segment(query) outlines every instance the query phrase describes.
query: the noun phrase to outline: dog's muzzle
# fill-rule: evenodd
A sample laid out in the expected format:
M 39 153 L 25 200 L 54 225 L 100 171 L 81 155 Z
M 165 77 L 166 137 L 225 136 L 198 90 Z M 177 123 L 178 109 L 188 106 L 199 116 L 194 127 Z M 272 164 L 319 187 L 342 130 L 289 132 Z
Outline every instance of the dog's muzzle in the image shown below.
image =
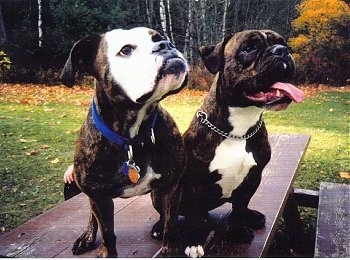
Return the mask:
M 167 41 L 160 41 L 153 47 L 152 53 L 157 55 L 162 56 L 163 60 L 162 65 L 159 69 L 157 77 L 155 81 L 155 89 L 145 94 L 137 99 L 137 103 L 144 103 L 148 100 L 151 99 L 155 92 L 157 92 L 157 88 L 161 88 L 161 90 L 158 90 L 158 94 L 161 93 L 159 96 L 160 99 L 168 95 L 176 92 L 180 90 L 186 77 L 188 71 L 188 67 L 187 63 L 179 51 L 175 47 L 171 42 Z M 169 80 L 162 84 L 162 87 L 159 87 L 159 83 L 167 77 Z
M 265 108 L 279 110 L 287 108 L 292 101 L 298 103 L 304 99 L 304 92 L 288 82 L 293 77 L 295 69 L 294 60 L 287 47 L 279 44 L 277 44 L 268 48 L 262 56 L 260 61 L 266 61 L 258 63 L 264 65 L 269 64 L 270 72 L 258 77 L 258 83 L 266 87 L 259 92 L 255 93 L 246 93 L 245 96 L 248 100 L 252 101 L 260 106 Z

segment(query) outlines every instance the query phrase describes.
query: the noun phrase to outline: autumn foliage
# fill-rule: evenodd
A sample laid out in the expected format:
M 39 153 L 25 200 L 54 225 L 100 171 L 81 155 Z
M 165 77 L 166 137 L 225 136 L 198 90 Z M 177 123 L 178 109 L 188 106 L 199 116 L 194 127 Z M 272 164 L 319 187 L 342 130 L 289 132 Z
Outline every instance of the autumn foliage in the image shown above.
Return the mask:
M 298 75 L 299 79 L 315 83 L 324 83 L 342 85 L 347 84 L 350 79 L 350 6 L 343 1 L 339 0 L 303 0 L 297 7 L 300 15 L 292 23 L 296 37 L 290 39 L 289 44 L 291 47 L 298 66 Z

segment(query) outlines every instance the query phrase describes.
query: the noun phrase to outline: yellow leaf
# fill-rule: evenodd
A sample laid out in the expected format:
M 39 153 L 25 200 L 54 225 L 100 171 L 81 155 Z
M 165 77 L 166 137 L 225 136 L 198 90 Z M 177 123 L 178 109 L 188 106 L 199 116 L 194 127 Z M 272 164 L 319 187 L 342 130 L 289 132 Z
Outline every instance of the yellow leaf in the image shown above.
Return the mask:
M 32 150 L 28 152 L 26 152 L 27 157 L 28 156 L 37 155 L 38 153 L 38 151 Z
M 340 172 L 339 173 L 339 174 L 341 178 L 350 179 L 350 172 L 344 171 Z
M 37 142 L 37 140 L 32 139 L 34 140 L 29 140 L 21 138 L 20 140 L 19 138 L 19 142 L 23 143 L 32 142 Z
M 49 162 L 53 163 L 51 164 L 56 164 L 60 162 L 58 158 L 55 159 Z

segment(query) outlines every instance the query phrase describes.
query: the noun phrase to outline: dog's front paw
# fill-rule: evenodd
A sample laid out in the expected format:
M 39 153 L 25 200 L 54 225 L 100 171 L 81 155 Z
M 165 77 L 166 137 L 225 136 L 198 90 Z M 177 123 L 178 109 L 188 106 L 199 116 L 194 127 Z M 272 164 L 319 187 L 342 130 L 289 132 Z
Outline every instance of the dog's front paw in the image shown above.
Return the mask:
M 185 253 L 188 257 L 193 258 L 200 258 L 205 255 L 203 247 L 200 245 L 197 246 L 189 246 L 185 249 Z
M 151 237 L 157 240 L 162 240 L 163 238 L 163 231 L 164 223 L 160 220 L 155 224 L 154 225 L 151 232 Z
M 91 233 L 92 232 L 85 231 L 75 242 L 73 245 L 72 251 L 73 255 L 78 255 L 91 250 L 93 249 L 96 236 Z

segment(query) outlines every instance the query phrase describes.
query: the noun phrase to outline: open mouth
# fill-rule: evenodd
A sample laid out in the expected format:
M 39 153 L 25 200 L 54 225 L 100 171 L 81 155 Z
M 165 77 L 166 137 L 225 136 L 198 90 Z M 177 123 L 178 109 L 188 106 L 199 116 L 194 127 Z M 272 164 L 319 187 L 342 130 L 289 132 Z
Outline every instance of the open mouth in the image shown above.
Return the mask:
M 261 92 L 250 95 L 245 94 L 246 98 L 254 102 L 261 103 L 263 107 L 276 110 L 286 109 L 291 101 L 298 103 L 302 102 L 304 98 L 304 92 L 293 85 L 289 83 L 277 82 L 270 87 L 268 92 Z

